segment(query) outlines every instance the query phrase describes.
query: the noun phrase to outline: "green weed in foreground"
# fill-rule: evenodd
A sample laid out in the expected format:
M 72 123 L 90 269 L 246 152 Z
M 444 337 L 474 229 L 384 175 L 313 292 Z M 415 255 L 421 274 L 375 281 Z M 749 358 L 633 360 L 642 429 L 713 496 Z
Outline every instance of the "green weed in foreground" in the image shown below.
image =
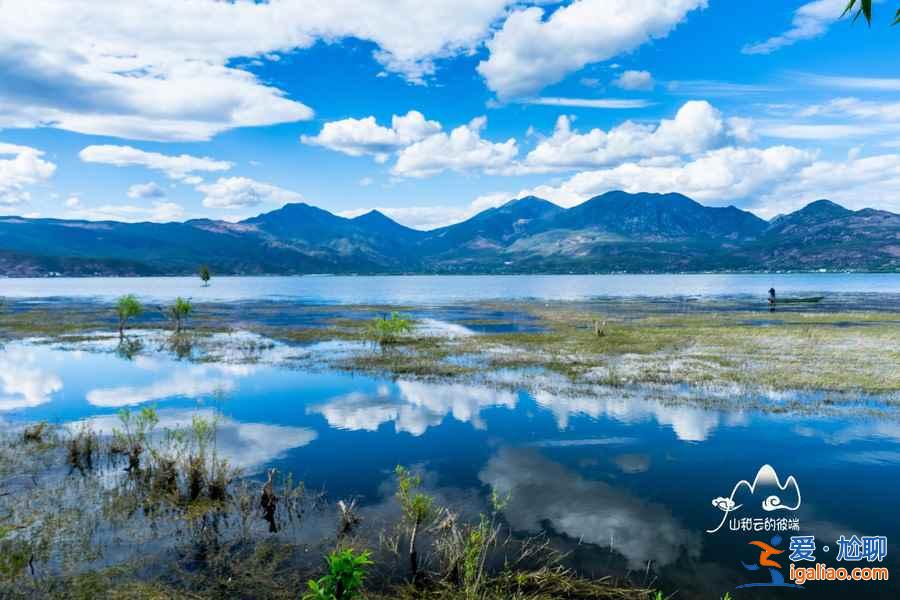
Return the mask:
M 401 506 L 405 522 L 409 529 L 409 550 L 410 568 L 414 582 L 419 574 L 419 565 L 416 544 L 417 536 L 421 529 L 429 524 L 437 515 L 434 505 L 434 499 L 427 494 L 417 491 L 423 483 L 420 476 L 411 474 L 405 467 L 398 465 L 395 470 L 395 474 L 397 481 L 397 491 L 396 496 Z
M 318 580 L 309 580 L 308 585 L 309 591 L 303 596 L 303 600 L 351 600 L 361 597 L 362 589 L 367 568 L 373 564 L 368 550 L 357 554 L 351 549 L 346 549 L 341 551 L 332 552 L 326 559 L 328 566 L 328 574 Z
M 413 320 L 394 311 L 389 317 L 376 317 L 368 324 L 366 332 L 368 337 L 381 345 L 395 343 L 399 337 L 412 331 L 413 325 Z

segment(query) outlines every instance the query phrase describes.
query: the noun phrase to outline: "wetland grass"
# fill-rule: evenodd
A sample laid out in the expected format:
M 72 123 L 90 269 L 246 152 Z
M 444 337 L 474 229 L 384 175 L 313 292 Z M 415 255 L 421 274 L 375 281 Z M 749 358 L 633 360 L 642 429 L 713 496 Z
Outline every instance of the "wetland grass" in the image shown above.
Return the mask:
M 396 312 L 392 312 L 389 317 L 387 316 L 374 317 L 366 326 L 366 335 L 373 341 L 382 346 L 393 344 L 398 342 L 401 337 L 408 334 L 413 330 L 414 322 L 411 318 L 407 317 Z
M 423 489 L 421 478 L 404 467 L 396 468 L 396 501 L 402 518 L 373 525 L 380 534 L 360 537 L 356 530 L 362 520 L 353 501 L 334 511 L 321 494 L 309 494 L 288 476 L 279 479 L 273 469 L 264 484 L 225 472 L 215 450 L 215 420 L 194 421 L 183 429 L 159 433 L 153 408 L 134 413 L 121 412 L 115 434 L 106 440 L 85 424 L 58 435 L 47 425 L 40 444 L 22 434 L 0 440 L 21 462 L 12 469 L 33 472 L 37 487 L 13 488 L 0 498 L 0 596 L 7 598 L 298 598 L 333 600 L 355 598 L 517 598 L 535 600 L 590 598 L 649 599 L 651 589 L 604 579 L 588 580 L 563 567 L 545 539 L 515 540 L 502 518 L 503 503 L 493 496 L 490 513 L 466 524 L 451 507 L 441 506 Z M 337 534 L 310 547 L 282 534 L 303 526 L 308 518 L 333 514 L 339 523 Z M 255 508 L 252 497 L 275 496 L 270 515 L 280 533 L 254 525 L 268 520 L 262 506 Z M 58 481 L 53 474 L 56 462 L 82 465 Z M 324 573 L 315 553 L 326 556 Z
M 734 387 L 746 390 L 804 391 L 829 393 L 884 395 L 896 394 L 900 386 L 900 313 L 874 310 L 806 311 L 780 312 L 737 310 L 726 301 L 706 304 L 702 310 L 640 302 L 592 304 L 492 303 L 477 307 L 481 313 L 511 315 L 530 324 L 527 331 L 489 332 L 463 337 L 418 333 L 412 320 L 387 307 L 341 307 L 340 312 L 328 312 L 312 325 L 274 327 L 261 319 L 276 318 L 278 303 L 247 308 L 239 329 L 267 336 L 274 341 L 304 346 L 321 341 L 374 342 L 380 351 L 373 352 L 362 347 L 333 356 L 310 357 L 324 367 L 428 379 L 463 379 L 475 377 L 482 369 L 541 370 L 561 374 L 574 383 L 607 385 L 614 387 L 650 385 Z M 88 305 L 62 305 L 50 308 L 12 302 L 0 315 L 0 335 L 11 339 L 39 335 L 44 342 L 70 344 L 103 338 L 103 312 Z M 214 361 L 234 348 L 214 348 L 219 333 L 228 331 L 229 306 L 208 304 L 200 311 L 190 310 L 194 323 L 190 337 L 183 331 L 169 338 L 169 349 L 181 360 Z M 119 349 L 121 355 L 131 359 L 142 352 L 144 337 L 125 338 Z M 151 332 L 162 328 L 164 322 L 142 316 L 142 327 Z M 285 305 L 285 309 L 302 316 L 323 309 Z M 254 352 L 244 352 L 252 363 Z

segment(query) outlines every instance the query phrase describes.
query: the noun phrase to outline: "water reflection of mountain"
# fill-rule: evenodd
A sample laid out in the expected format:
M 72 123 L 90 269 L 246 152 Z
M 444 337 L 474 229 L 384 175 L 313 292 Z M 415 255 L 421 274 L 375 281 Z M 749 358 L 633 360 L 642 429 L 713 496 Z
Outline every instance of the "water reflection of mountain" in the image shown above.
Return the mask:
M 549 460 L 535 450 L 504 448 L 490 459 L 478 477 L 502 495 L 509 495 L 509 502 L 504 513 L 510 524 L 516 530 L 538 533 L 548 524 L 554 531 L 585 542 L 611 548 L 623 556 L 631 569 L 645 569 L 649 560 L 659 567 L 671 564 L 685 551 L 692 557 L 699 556 L 700 536 L 685 529 L 664 506 L 647 502 L 628 492 L 599 481 L 589 480 L 559 464 Z

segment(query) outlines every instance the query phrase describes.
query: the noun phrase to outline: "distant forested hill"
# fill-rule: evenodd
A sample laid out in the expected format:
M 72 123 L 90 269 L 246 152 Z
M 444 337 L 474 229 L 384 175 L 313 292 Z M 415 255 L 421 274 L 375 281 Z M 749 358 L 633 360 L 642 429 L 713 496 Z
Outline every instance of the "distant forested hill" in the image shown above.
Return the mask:
M 521 198 L 478 214 L 463 222 L 426 232 L 403 227 L 376 210 L 355 218 L 344 218 L 305 204 L 292 204 L 238 223 L 198 219 L 181 223 L 122 223 L 0 217 L 0 273 L 8 276 L 75 275 L 170 275 L 194 273 L 200 264 L 208 264 L 215 274 L 628 272 L 810 270 L 820 269 L 900 271 L 900 215 L 872 209 L 851 211 L 827 200 L 816 201 L 796 212 L 766 221 L 738 208 L 706 207 L 681 194 L 630 194 L 617 191 L 600 195 L 568 210 L 536 197 Z

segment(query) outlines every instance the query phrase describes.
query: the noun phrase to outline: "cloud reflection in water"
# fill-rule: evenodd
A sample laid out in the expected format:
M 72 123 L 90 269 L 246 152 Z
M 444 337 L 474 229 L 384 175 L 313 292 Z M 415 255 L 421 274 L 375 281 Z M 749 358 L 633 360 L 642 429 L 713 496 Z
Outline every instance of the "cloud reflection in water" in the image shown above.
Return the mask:
M 516 393 L 486 387 L 460 384 L 440 384 L 402 380 L 397 382 L 394 390 L 386 386 L 381 386 L 376 394 L 353 392 L 307 408 L 309 413 L 322 415 L 330 426 L 340 429 L 374 431 L 386 422 L 393 422 L 397 432 L 406 432 L 416 436 L 423 435 L 429 427 L 438 426 L 449 413 L 458 421 L 470 423 L 478 429 L 484 429 L 485 425 L 480 416 L 481 409 L 492 407 L 515 408 L 517 399 Z
M 229 393 L 237 387 L 234 379 L 225 375 L 243 375 L 230 370 L 226 364 L 224 368 L 203 366 L 171 367 L 173 373 L 165 378 L 145 386 L 125 386 L 110 388 L 101 388 L 90 390 L 86 396 L 87 401 L 94 406 L 103 407 L 121 407 L 132 406 L 175 397 L 198 398 L 219 393 Z
M 535 533 L 542 531 L 545 522 L 555 531 L 599 546 L 610 547 L 625 557 L 631 569 L 645 568 L 649 560 L 659 567 L 672 563 L 685 551 L 693 557 L 699 556 L 700 536 L 684 528 L 664 506 L 647 502 L 627 492 L 600 481 L 589 480 L 559 464 L 549 460 L 535 450 L 504 448 L 492 457 L 479 475 L 480 480 L 503 495 L 509 494 L 510 499 L 504 513 L 513 529 Z
M 53 394 L 63 389 L 63 382 L 59 376 L 38 365 L 38 356 L 36 352 L 27 348 L 13 347 L 4 350 L 0 355 L 0 411 L 9 411 L 39 406 L 50 401 Z
M 195 416 L 210 420 L 217 418 L 217 428 L 216 447 L 220 457 L 227 459 L 230 465 L 251 473 L 284 454 L 288 450 L 305 446 L 317 439 L 317 433 L 310 428 L 253 423 L 244 423 L 217 413 L 211 409 L 185 410 L 168 409 L 158 411 L 159 421 L 156 430 L 159 436 L 166 430 L 178 430 L 189 429 Z M 83 422 L 102 435 L 111 435 L 116 428 L 121 429 L 121 423 L 117 415 L 104 415 L 69 424 L 69 428 L 76 430 Z

